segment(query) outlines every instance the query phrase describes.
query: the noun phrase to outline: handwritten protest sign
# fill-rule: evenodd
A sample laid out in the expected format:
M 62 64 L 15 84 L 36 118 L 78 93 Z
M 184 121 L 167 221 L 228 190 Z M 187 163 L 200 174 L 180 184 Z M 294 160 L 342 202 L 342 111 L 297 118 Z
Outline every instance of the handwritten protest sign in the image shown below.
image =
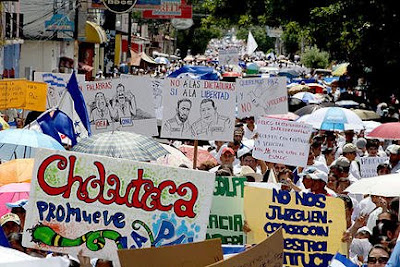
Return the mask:
M 34 81 L 44 82 L 48 84 L 48 89 L 46 99 L 47 102 L 46 107 L 49 108 L 56 107 L 58 104 L 70 78 L 72 74 L 63 73 L 39 72 L 34 72 Z M 81 91 L 85 84 L 85 74 L 76 74 L 77 79 L 79 87 Z
M 7 79 L 0 81 L 0 109 L 17 108 L 39 111 L 44 111 L 45 109 L 45 96 L 47 92 L 47 85 L 43 83 L 39 83 L 25 80 L 26 79 Z
M 271 77 L 269 78 L 254 78 L 238 79 L 236 82 L 237 88 L 238 110 L 238 117 L 240 118 L 263 115 L 282 114 L 286 114 L 288 111 L 288 101 L 286 85 L 286 77 Z
M 220 48 L 218 51 L 218 57 L 219 65 L 238 65 L 239 61 L 239 49 L 236 47 L 228 47 L 226 48 Z
M 386 162 L 390 158 L 386 157 L 362 157 L 359 159 L 360 165 L 361 177 L 363 178 L 374 177 L 378 175 L 377 170 L 377 166 L 382 163 Z
M 283 267 L 283 232 L 282 227 L 274 233 L 263 241 L 255 246 L 245 251 L 227 259 L 210 265 L 207 267 L 250 267 L 255 266 L 278 267 Z
M 211 204 L 214 179 L 214 175 L 210 173 L 156 165 L 106 157 L 71 152 L 40 149 L 36 155 L 27 214 L 22 243 L 27 247 L 76 254 L 82 249 L 83 255 L 99 258 L 117 260 L 116 249 L 148 247 L 188 243 L 205 240 L 206 230 Z
M 157 267 L 161 266 L 166 267 L 174 267 L 178 266 L 183 267 L 203 267 L 223 259 L 223 255 L 221 245 L 221 241 L 218 239 L 213 239 L 200 242 L 178 245 L 153 248 L 149 248 L 126 250 L 119 250 L 118 253 L 120 261 L 122 267 L 130 267 L 133 265 L 136 267 Z
M 161 137 L 185 139 L 212 140 L 229 141 L 233 141 L 233 132 L 235 117 L 235 110 L 234 110 L 236 94 L 235 83 L 216 81 L 189 79 L 166 79 L 166 82 L 163 97 L 163 117 L 161 133 Z
M 310 193 L 289 192 L 284 190 L 266 189 L 245 186 L 244 201 L 244 212 L 248 225 L 251 230 L 247 236 L 248 243 L 258 243 L 281 227 L 283 228 L 284 246 L 284 266 L 327 266 L 333 255 L 341 249 L 341 238 L 343 233 L 346 229 L 346 224 L 344 204 L 341 199 Z
M 150 79 L 146 77 L 132 76 L 130 78 L 116 79 L 99 81 L 87 82 L 82 91 L 87 106 L 92 132 L 95 134 L 100 132 L 109 131 L 117 129 L 124 131 L 130 131 L 149 136 L 158 135 L 157 122 L 155 115 L 153 101 L 153 96 Z
M 257 127 L 258 137 L 255 141 L 255 146 L 253 150 L 253 157 L 264 160 L 269 162 L 278 163 L 295 166 L 307 166 L 307 161 L 309 149 L 309 139 L 313 128 L 307 124 L 265 117 L 257 117 Z
M 217 176 L 215 182 L 215 187 L 207 231 L 207 239 L 216 238 L 220 238 L 223 244 L 227 244 L 240 245 L 245 244 L 245 235 L 242 229 L 244 224 L 243 205 L 244 184 L 247 179 L 244 177 L 227 177 Z

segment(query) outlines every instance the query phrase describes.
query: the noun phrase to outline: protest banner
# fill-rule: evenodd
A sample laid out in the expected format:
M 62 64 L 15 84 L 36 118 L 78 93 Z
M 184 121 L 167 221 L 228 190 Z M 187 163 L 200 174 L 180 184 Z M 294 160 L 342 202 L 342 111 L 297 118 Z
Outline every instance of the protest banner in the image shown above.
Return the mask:
M 142 10 L 142 17 L 145 19 L 171 19 L 175 18 L 186 19 L 191 19 L 193 13 L 191 4 L 187 4 L 185 0 L 161 0 L 161 5 L 155 9 L 147 10 Z
M 206 239 L 216 238 L 220 238 L 223 245 L 224 244 L 241 245 L 245 244 L 245 235 L 243 231 L 244 218 L 243 211 L 243 204 L 244 184 L 247 179 L 244 177 L 229 177 L 217 176 L 215 182 L 215 186 L 212 204 L 209 219 Z
M 25 80 L 26 79 L 6 79 L 0 81 L 0 109 L 16 108 L 39 111 L 43 111 L 46 109 L 45 104 L 45 98 L 47 91 L 47 85 L 43 83 L 39 83 Z
M 249 244 L 258 243 L 281 227 L 283 228 L 284 248 L 283 266 L 327 266 L 334 254 L 343 248 L 341 241 L 342 235 L 346 228 L 346 223 L 344 203 L 341 199 L 318 194 L 298 192 L 290 192 L 282 190 L 274 190 L 245 186 L 244 193 L 244 211 L 246 220 L 251 231 L 247 235 L 247 241 Z
M 203 241 L 206 236 L 206 230 L 211 204 L 214 179 L 214 174 L 206 172 L 157 165 L 101 156 L 43 149 L 38 149 L 36 154 L 23 238 L 23 246 L 75 255 L 81 250 L 85 256 L 114 260 L 118 264 L 117 249 L 154 247 Z
M 377 170 L 377 166 L 380 164 L 385 162 L 389 160 L 389 158 L 387 157 L 361 157 L 359 158 L 360 166 L 360 170 L 362 179 L 363 178 L 373 177 L 378 176 Z
M 253 247 L 247 250 L 227 259 L 207 266 L 208 267 L 250 267 L 255 266 L 278 267 L 283 267 L 283 232 L 282 227 L 276 231 L 270 236 L 260 243 Z
M 253 152 L 253 157 L 269 162 L 295 166 L 306 166 L 310 146 L 309 143 L 309 139 L 313 128 L 310 125 L 302 123 L 289 121 L 266 117 L 257 117 L 257 127 L 258 137 L 255 141 Z
M 212 140 L 229 141 L 233 141 L 233 132 L 235 120 L 235 110 L 234 110 L 236 94 L 235 83 L 208 80 L 186 79 L 166 79 L 163 94 L 163 116 L 161 132 L 161 137 L 183 139 Z
M 228 47 L 226 48 L 220 48 L 218 51 L 218 57 L 219 65 L 238 65 L 239 61 L 239 49 L 236 47 Z
M 154 248 L 149 248 L 126 250 L 118 250 L 119 259 L 122 267 L 130 267 L 134 265 L 136 267 L 157 267 L 161 266 L 166 267 L 174 267 L 178 266 L 183 267 L 203 267 L 219 261 L 223 259 L 223 255 L 221 245 L 221 241 L 218 239 L 213 239 L 200 242 Z
M 288 113 L 288 101 L 286 85 L 286 77 L 271 77 L 269 78 L 255 78 L 237 79 L 236 83 L 237 87 L 238 117 L 240 118 L 263 115 L 284 114 Z
M 82 91 L 89 115 L 92 131 L 94 134 L 118 129 L 124 131 L 130 131 L 148 136 L 158 135 L 157 122 L 154 109 L 153 100 L 153 91 L 151 78 L 147 77 L 132 76 L 119 79 L 104 80 L 100 81 L 87 82 Z
M 48 83 L 47 99 L 47 103 L 46 107 L 49 109 L 57 106 L 60 100 L 62 95 L 66 88 L 68 82 L 72 74 L 62 73 L 40 72 L 34 72 L 34 81 L 43 82 Z M 78 82 L 79 87 L 81 91 L 85 84 L 85 74 L 76 74 Z

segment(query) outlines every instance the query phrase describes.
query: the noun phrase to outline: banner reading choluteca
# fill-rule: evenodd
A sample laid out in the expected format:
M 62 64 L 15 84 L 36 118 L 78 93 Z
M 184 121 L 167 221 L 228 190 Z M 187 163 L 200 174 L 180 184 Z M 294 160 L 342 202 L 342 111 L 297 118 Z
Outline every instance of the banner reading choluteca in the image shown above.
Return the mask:
M 81 250 L 89 257 L 117 260 L 117 249 L 170 245 L 201 241 L 205 239 L 214 181 L 214 176 L 210 173 L 155 165 L 101 156 L 41 149 L 36 154 L 34 171 L 32 179 L 28 210 L 23 237 L 23 246 L 75 255 Z

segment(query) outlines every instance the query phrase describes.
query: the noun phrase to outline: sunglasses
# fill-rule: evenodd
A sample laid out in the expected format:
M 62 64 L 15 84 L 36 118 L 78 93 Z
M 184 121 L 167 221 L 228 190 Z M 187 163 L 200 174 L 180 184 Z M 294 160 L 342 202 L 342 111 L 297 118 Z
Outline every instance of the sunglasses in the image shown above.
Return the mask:
M 388 257 L 368 257 L 368 263 L 374 264 L 378 262 L 378 263 L 383 264 L 387 263 L 389 259 Z

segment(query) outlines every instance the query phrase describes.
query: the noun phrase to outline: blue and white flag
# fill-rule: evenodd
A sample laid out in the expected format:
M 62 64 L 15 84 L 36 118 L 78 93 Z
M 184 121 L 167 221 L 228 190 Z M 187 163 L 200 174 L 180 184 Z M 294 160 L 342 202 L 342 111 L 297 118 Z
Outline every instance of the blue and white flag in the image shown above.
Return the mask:
M 75 73 L 73 73 L 67 85 L 59 104 L 55 110 L 48 110 L 37 119 L 35 123 L 33 123 L 28 127 L 31 129 L 37 130 L 51 136 L 62 144 L 60 134 L 67 136 L 71 141 L 71 145 L 74 146 L 82 138 L 87 137 L 91 135 L 89 118 L 83 96 L 78 86 L 77 78 Z
M 346 258 L 346 256 L 339 253 L 336 253 L 336 254 L 332 259 L 330 264 L 329 267 L 358 267 L 358 265 L 352 262 L 350 259 Z

